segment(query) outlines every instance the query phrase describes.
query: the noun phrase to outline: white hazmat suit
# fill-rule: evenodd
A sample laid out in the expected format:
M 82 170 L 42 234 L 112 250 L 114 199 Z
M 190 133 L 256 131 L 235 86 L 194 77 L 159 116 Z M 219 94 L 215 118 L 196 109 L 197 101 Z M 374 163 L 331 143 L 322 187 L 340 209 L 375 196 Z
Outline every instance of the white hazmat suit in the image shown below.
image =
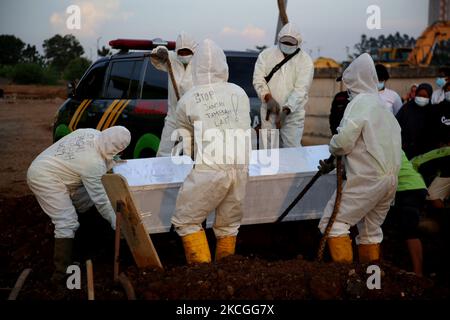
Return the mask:
M 357 243 L 362 245 L 379 244 L 383 237 L 381 226 L 395 196 L 397 185 L 397 177 L 401 162 L 401 143 L 400 128 L 393 114 L 384 108 L 378 95 L 377 84 L 377 76 L 372 58 L 367 54 L 362 54 L 350 64 L 343 74 L 343 81 L 350 93 L 352 99 L 346 109 L 336 135 L 330 141 L 330 152 L 337 156 L 343 156 L 347 179 L 343 186 L 342 197 L 337 217 L 329 234 L 329 238 L 347 236 L 351 226 L 357 224 L 359 234 L 356 239 Z M 326 207 L 319 226 L 323 234 L 333 209 L 336 195 L 332 196 Z
M 129 145 L 131 137 L 129 132 L 125 127 L 115 126 L 101 132 L 94 129 L 79 129 L 62 138 L 44 151 L 33 161 L 27 172 L 27 183 L 35 195 L 41 207 L 50 218 L 55 226 L 55 238 L 74 238 L 75 233 L 79 226 L 76 210 L 81 212 L 86 211 L 94 204 L 102 217 L 108 221 L 115 230 L 115 214 L 100 179 L 114 164 L 113 157 L 123 150 Z
M 168 54 L 172 68 L 174 77 L 177 84 L 178 90 L 181 98 L 192 86 L 192 71 L 191 62 L 185 65 L 178 59 L 177 51 L 183 49 L 190 49 L 195 55 L 195 51 L 197 44 L 187 33 L 181 32 L 176 41 L 176 47 L 175 52 L 169 51 Z M 171 156 L 175 141 L 171 141 L 171 136 L 176 127 L 176 113 L 177 99 L 173 85 L 169 75 L 168 80 L 168 109 L 163 130 L 161 135 L 161 139 L 158 151 L 156 156 Z M 162 71 L 168 72 L 167 64 L 162 62 L 155 57 L 151 57 L 152 64 L 158 69 Z M 167 50 L 165 47 L 159 46 L 152 51 L 154 55 L 160 48 Z
M 234 252 L 234 243 L 242 217 L 242 207 L 248 176 L 248 163 L 251 150 L 251 128 L 249 99 L 244 90 L 235 84 L 228 83 L 228 67 L 224 53 L 212 40 L 204 40 L 198 49 L 192 61 L 194 87 L 183 96 L 177 107 L 177 127 L 187 133 L 182 136 L 194 137 L 194 152 L 195 166 L 184 182 L 179 192 L 176 204 L 176 210 L 172 220 L 178 234 L 182 237 L 188 262 L 209 262 L 206 238 L 199 240 L 203 245 L 197 248 L 187 240 L 190 234 L 195 243 L 198 237 L 205 237 L 201 224 L 214 209 L 216 214 L 213 229 L 217 239 L 230 239 L 229 255 Z M 190 154 L 191 144 L 189 141 L 184 147 L 184 154 Z M 195 259 L 190 252 L 192 246 L 192 251 L 203 251 Z M 216 251 L 216 259 L 225 253 Z M 196 259 L 201 254 L 204 258 Z
M 261 109 L 261 129 L 275 129 L 275 115 L 271 114 L 268 122 L 266 120 L 267 106 L 263 98 L 270 93 L 280 106 L 289 108 L 290 112 L 281 124 L 281 128 L 279 134 L 280 139 L 279 144 L 280 147 L 297 147 L 301 146 L 301 140 L 303 133 L 305 113 L 305 106 L 308 100 L 308 93 L 313 79 L 314 69 L 314 65 L 310 56 L 302 50 L 275 72 L 269 82 L 264 79 L 279 62 L 286 58 L 278 46 L 274 46 L 263 51 L 259 55 L 255 67 L 253 78 L 253 84 L 256 91 L 262 102 Z M 298 47 L 301 47 L 302 38 L 296 27 L 291 23 L 287 23 L 280 31 L 278 35 L 278 42 L 283 37 L 289 36 L 296 39 Z M 264 148 L 270 148 L 270 146 L 277 146 L 269 138 L 267 142 L 263 141 Z

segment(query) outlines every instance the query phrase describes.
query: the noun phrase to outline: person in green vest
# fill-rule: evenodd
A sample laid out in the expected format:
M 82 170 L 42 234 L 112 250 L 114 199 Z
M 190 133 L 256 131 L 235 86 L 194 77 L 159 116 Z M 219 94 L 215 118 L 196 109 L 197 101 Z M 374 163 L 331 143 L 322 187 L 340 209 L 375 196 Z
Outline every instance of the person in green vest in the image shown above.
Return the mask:
M 419 232 L 418 228 L 419 224 L 420 214 L 425 205 L 427 193 L 427 189 L 424 181 L 422 177 L 414 168 L 411 162 L 407 159 L 406 155 L 402 150 L 402 161 L 400 170 L 398 176 L 398 185 L 395 200 L 395 205 L 398 221 L 399 219 L 401 236 L 405 239 L 412 262 L 414 272 L 419 276 L 423 276 L 423 254 L 422 243 L 419 237 Z
M 419 172 L 423 177 L 428 188 L 428 195 L 427 200 L 429 200 L 433 208 L 438 209 L 445 209 L 446 207 L 445 203 L 448 202 L 450 195 L 450 140 L 447 144 L 441 143 L 443 146 L 413 158 L 411 162 L 415 170 Z

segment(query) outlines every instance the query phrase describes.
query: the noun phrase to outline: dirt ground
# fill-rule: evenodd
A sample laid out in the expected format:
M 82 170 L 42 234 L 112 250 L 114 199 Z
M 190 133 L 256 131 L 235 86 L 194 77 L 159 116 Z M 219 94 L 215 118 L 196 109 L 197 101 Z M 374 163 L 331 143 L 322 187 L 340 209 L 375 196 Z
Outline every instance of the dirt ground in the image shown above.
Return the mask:
M 64 100 L 59 98 L 42 100 L 40 99 L 0 99 L 0 146 L 2 153 L 0 164 L 0 195 L 4 197 L 7 196 L 20 196 L 30 193 L 26 183 L 26 172 L 33 159 L 48 146 L 52 144 L 52 127 L 54 117 L 59 107 Z
M 186 266 L 181 241 L 175 233 L 153 235 L 152 239 L 166 270 L 137 270 L 125 244 L 122 245 L 121 270 L 125 272 L 134 286 L 138 299 L 162 300 L 183 299 L 323 299 L 353 300 L 358 299 L 444 299 L 449 297 L 448 237 L 429 235 L 424 238 L 426 278 L 419 278 L 408 272 L 410 264 L 404 245 L 395 231 L 395 223 L 387 223 L 383 248 L 384 259 L 379 265 L 381 269 L 381 290 L 368 290 L 366 283 L 368 276 L 365 265 L 344 265 L 314 262 L 320 236 L 317 229 L 317 220 L 274 225 L 242 226 L 238 239 L 237 248 L 238 255 L 210 265 Z M 83 276 L 81 290 L 64 290 L 49 283 L 48 279 L 52 271 L 53 227 L 49 219 L 42 211 L 26 185 L 26 170 L 35 156 L 51 143 L 51 126 L 56 110 L 63 100 L 17 100 L 13 104 L 0 99 L 0 138 L 3 155 L 0 165 L 0 301 L 6 298 L 20 273 L 25 267 L 33 269 L 19 296 L 21 300 L 87 300 L 86 282 Z M 105 221 L 93 210 L 79 216 L 81 226 L 77 232 L 74 259 L 79 262 L 84 275 L 85 261 L 92 258 L 94 269 L 96 300 L 121 300 L 126 299 L 123 289 L 112 281 L 114 234 Z M 209 243 L 214 253 L 214 235 L 208 230 Z M 448 234 L 448 218 L 442 225 L 442 234 Z

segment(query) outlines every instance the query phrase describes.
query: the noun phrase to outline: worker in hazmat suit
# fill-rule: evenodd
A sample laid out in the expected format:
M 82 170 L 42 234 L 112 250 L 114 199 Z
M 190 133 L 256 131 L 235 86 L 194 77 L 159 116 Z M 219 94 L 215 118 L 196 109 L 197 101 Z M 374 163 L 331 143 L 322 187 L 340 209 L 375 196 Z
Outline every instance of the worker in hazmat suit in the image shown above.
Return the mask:
M 262 102 L 261 109 L 261 129 L 266 129 L 262 136 L 262 148 L 295 147 L 301 146 L 305 115 L 305 106 L 308 100 L 308 93 L 313 79 L 314 65 L 310 56 L 304 51 L 300 49 L 302 41 L 301 35 L 292 23 L 287 23 L 280 31 L 278 35 L 278 45 L 264 50 L 259 55 L 255 67 L 253 78 L 253 85 Z M 273 137 L 278 137 L 278 135 L 272 135 L 267 131 L 275 128 L 279 129 L 279 139 L 272 141 Z M 264 133 L 267 132 L 267 139 Z
M 77 211 L 86 212 L 94 204 L 99 212 L 110 224 L 115 230 L 116 217 L 101 181 L 102 176 L 114 165 L 117 159 L 116 155 L 122 151 L 129 145 L 131 137 L 129 132 L 125 127 L 115 126 L 101 132 L 94 129 L 79 129 L 67 135 L 43 151 L 32 163 L 27 172 L 27 182 L 44 212 L 50 217 L 55 227 L 54 232 L 55 237 L 54 256 L 55 271 L 52 277 L 54 281 L 61 280 L 65 275 L 67 266 L 72 262 L 72 250 L 75 233 L 79 226 Z
M 224 52 L 212 40 L 204 40 L 197 50 L 192 62 L 194 87 L 183 96 L 177 106 L 177 129 L 183 132 L 183 154 L 192 154 L 191 143 L 189 139 L 193 137 L 193 151 L 195 163 L 194 167 L 185 180 L 178 194 L 175 213 L 171 220 L 177 233 L 181 236 L 188 264 L 194 263 L 211 262 L 211 255 L 206 236 L 201 224 L 215 209 L 215 220 L 213 228 L 217 240 L 215 259 L 218 260 L 235 252 L 236 238 L 242 217 L 242 206 L 248 178 L 248 165 L 251 153 L 251 127 L 249 98 L 241 87 L 227 82 L 228 78 L 228 67 Z
M 333 261 L 340 262 L 349 262 L 353 261 L 352 247 L 349 232 L 350 227 L 356 224 L 358 228 L 357 241 L 360 261 L 367 262 L 380 259 L 380 246 L 383 236 L 381 227 L 391 204 L 395 197 L 401 160 L 401 141 L 400 128 L 393 114 L 384 108 L 378 95 L 376 70 L 372 58 L 366 52 L 353 61 L 343 74 L 343 81 L 349 92 L 350 101 L 345 111 L 337 132 L 331 139 L 329 148 L 331 153 L 336 156 L 343 156 L 346 173 L 346 180 L 343 186 L 340 207 L 328 238 L 328 244 Z M 327 205 L 319 225 L 320 231 L 324 232 L 334 207 L 336 194 L 334 194 Z M 321 166 L 327 166 L 325 162 L 321 160 Z
M 197 43 L 185 32 L 181 32 L 176 41 L 176 47 L 175 52 L 169 51 L 165 46 L 159 46 L 152 51 L 151 62 L 157 69 L 168 72 L 167 61 L 170 60 L 171 65 L 176 84 L 180 97 L 192 87 L 192 78 L 191 61 L 197 47 Z M 171 136 L 176 127 L 176 108 L 178 100 L 175 91 L 174 86 L 169 75 L 168 80 L 168 109 L 158 151 L 156 156 L 171 156 L 175 141 L 171 140 Z

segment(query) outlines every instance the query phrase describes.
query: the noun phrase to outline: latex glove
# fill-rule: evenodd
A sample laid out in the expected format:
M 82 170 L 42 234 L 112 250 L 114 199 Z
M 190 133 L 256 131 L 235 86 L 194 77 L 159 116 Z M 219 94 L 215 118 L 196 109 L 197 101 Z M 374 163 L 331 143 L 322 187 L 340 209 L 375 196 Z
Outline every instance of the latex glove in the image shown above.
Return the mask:
M 328 160 L 330 159 L 323 159 L 325 160 L 320 160 L 319 163 L 320 164 L 318 167 L 319 171 L 324 175 L 327 174 L 335 169 L 334 159 L 330 161 Z
M 284 123 L 286 116 L 288 116 L 290 113 L 291 112 L 289 108 L 287 107 L 283 107 L 282 110 L 282 112 L 277 115 L 276 122 L 276 127 L 277 129 L 281 129 L 283 123 Z
M 168 59 L 168 52 L 167 48 L 163 47 L 160 48 L 159 47 L 156 53 L 156 58 L 162 63 L 167 63 Z
M 114 156 L 113 157 L 113 161 L 118 164 L 122 163 L 126 163 L 128 161 L 125 159 L 121 159 L 121 156 L 120 155 L 116 155 Z
M 267 95 L 269 96 L 264 100 L 266 100 L 267 110 L 266 117 L 266 121 L 270 120 L 269 119 L 270 114 L 272 113 L 276 115 L 279 115 L 280 111 L 280 107 L 278 103 L 275 99 L 273 99 L 271 95 Z

